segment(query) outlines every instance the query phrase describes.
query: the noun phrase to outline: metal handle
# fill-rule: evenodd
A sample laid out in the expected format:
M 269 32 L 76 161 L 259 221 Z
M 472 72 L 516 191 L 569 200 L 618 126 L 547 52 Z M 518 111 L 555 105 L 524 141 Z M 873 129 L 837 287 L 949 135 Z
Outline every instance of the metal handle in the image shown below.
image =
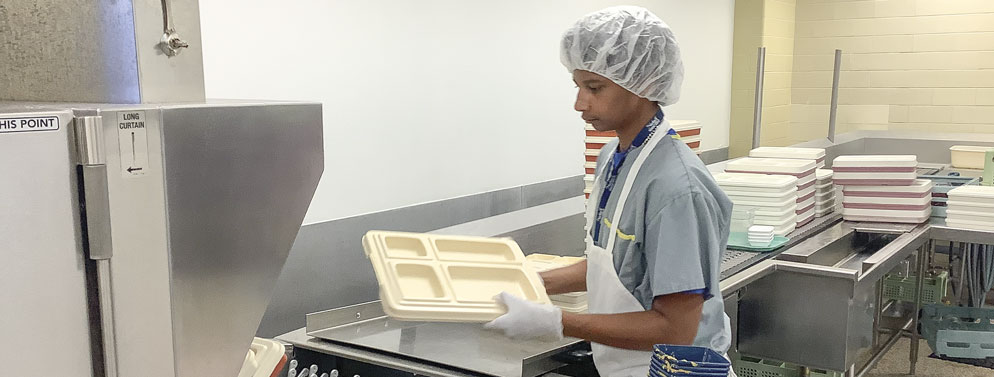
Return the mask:
M 835 142 L 836 129 L 839 85 L 841 65 L 841 58 L 842 50 L 836 48 L 835 53 L 834 71 L 832 92 L 830 109 L 829 130 L 828 138 L 831 142 Z
M 75 127 L 76 143 L 79 159 L 82 196 L 81 205 L 86 227 L 86 248 L 91 259 L 97 260 L 108 259 L 112 257 L 113 251 L 111 236 L 108 181 L 104 143 L 102 117 L 96 116 L 84 116 L 75 119 Z
M 760 147 L 760 142 L 762 115 L 764 78 L 765 74 L 765 63 L 766 47 L 759 47 L 758 52 L 755 95 L 754 114 L 753 135 L 752 148 L 754 149 Z
M 96 116 L 85 116 L 75 118 L 74 123 L 77 149 L 79 164 L 83 166 L 99 166 L 105 164 L 105 154 L 103 146 L 103 132 L 102 117 Z

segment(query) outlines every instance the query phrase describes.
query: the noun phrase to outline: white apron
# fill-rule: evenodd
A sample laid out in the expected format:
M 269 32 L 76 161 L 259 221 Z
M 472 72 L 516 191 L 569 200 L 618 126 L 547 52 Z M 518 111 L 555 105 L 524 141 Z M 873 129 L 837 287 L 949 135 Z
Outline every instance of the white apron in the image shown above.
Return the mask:
M 595 184 L 591 191 L 586 212 L 586 236 L 587 274 L 586 278 L 588 305 L 588 312 L 594 314 L 611 314 L 646 311 L 644 307 L 624 286 L 614 268 L 613 250 L 617 235 L 617 231 L 625 204 L 629 196 L 633 183 L 645 161 L 670 128 L 669 122 L 664 120 L 643 146 L 643 151 L 638 154 L 622 187 L 612 220 L 606 245 L 607 249 L 595 246 L 589 232 L 594 228 L 595 219 L 603 190 L 604 181 L 603 174 L 609 164 L 604 163 L 595 176 Z M 644 377 L 648 372 L 653 352 L 622 349 L 591 342 L 594 362 L 601 377 Z M 734 373 L 730 372 L 730 376 L 734 377 Z

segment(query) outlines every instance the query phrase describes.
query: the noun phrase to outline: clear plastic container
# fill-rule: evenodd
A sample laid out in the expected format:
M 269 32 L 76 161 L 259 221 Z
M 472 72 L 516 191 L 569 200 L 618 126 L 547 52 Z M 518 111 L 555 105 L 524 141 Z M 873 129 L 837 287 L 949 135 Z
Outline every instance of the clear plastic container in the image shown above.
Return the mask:
M 739 233 L 747 233 L 749 228 L 753 225 L 755 216 L 755 209 L 738 208 L 733 205 L 733 208 L 731 218 L 730 232 Z

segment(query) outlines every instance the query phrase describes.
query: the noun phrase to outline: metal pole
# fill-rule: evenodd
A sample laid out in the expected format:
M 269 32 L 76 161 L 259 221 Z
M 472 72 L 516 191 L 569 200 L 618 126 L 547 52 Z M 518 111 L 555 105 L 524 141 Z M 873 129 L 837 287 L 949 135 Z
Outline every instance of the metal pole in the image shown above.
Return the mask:
M 920 338 L 918 329 L 919 325 L 919 315 L 922 304 L 923 288 L 928 258 L 928 254 L 931 250 L 933 241 L 929 240 L 919 251 L 917 270 L 915 298 L 915 308 L 912 314 L 913 318 L 913 326 L 911 330 L 911 340 L 909 360 L 910 360 L 910 374 L 913 375 L 916 373 L 916 366 L 918 359 L 918 354 L 920 342 Z
M 829 133 L 828 138 L 831 142 L 835 143 L 838 100 L 838 93 L 840 77 L 841 63 L 841 58 L 842 50 L 836 48 L 835 53 L 834 73 L 831 100 L 829 126 Z
M 873 323 L 872 345 L 874 348 L 879 346 L 879 342 L 880 324 L 882 312 L 884 310 L 883 305 L 883 281 L 881 280 L 876 282 L 876 303 L 874 312 Z
M 760 147 L 760 140 L 762 116 L 764 78 L 765 72 L 765 61 L 766 47 L 759 47 L 758 52 L 755 97 L 754 114 L 753 135 L 752 148 L 754 149 Z

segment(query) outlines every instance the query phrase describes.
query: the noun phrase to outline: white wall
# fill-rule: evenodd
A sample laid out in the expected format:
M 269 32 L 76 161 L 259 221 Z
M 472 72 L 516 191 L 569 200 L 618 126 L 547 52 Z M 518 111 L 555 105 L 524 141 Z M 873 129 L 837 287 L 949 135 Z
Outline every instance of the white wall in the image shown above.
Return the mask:
M 312 100 L 324 103 L 326 170 L 304 223 L 321 221 L 582 174 L 583 123 L 571 108 L 575 94 L 569 73 L 559 64 L 558 45 L 561 33 L 581 15 L 615 4 L 632 3 L 650 8 L 673 27 L 683 49 L 687 73 L 682 101 L 668 109 L 669 119 L 700 119 L 705 126 L 703 149 L 728 146 L 733 1 L 566 1 L 355 0 L 351 1 L 200 0 L 207 96 L 212 98 Z

